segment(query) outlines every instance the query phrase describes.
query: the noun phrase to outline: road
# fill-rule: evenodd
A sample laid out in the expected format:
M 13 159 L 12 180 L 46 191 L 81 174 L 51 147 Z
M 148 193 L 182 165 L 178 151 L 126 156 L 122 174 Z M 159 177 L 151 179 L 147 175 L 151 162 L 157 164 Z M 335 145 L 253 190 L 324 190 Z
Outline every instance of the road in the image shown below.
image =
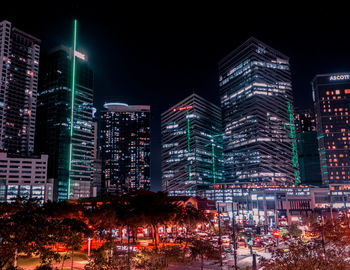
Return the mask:
M 234 263 L 234 259 L 233 254 L 228 253 L 223 261 L 223 265 L 222 267 L 218 264 L 212 261 L 204 261 L 204 269 L 209 270 L 220 270 L 233 269 Z M 248 248 L 239 248 L 237 256 L 238 267 L 252 267 L 252 256 Z M 168 269 L 171 270 L 195 270 L 200 269 L 200 262 L 198 261 L 188 265 L 170 265 Z M 257 262 L 257 267 L 260 257 L 270 258 L 271 256 L 269 253 L 265 252 L 263 248 L 261 249 L 255 249 L 252 251 L 258 255 L 256 256 Z

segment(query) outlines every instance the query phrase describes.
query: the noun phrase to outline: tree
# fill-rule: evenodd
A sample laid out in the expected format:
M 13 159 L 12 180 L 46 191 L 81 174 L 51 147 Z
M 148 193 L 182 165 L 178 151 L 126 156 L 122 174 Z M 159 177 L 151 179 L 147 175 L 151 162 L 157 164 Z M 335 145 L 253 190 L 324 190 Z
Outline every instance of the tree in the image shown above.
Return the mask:
M 75 219 L 66 218 L 61 221 L 60 227 L 61 231 L 57 233 L 59 233 L 62 242 L 67 250 L 67 254 L 70 249 L 71 251 L 71 257 L 72 267 L 73 269 L 74 255 L 74 250 L 78 250 L 81 249 L 82 243 L 83 245 L 84 235 L 86 236 L 90 233 L 88 226 L 83 222 L 79 220 Z
M 159 226 L 164 225 L 170 221 L 174 215 L 176 210 L 177 206 L 170 201 L 166 193 L 160 192 L 155 193 L 146 191 L 140 191 L 130 195 L 130 210 L 132 214 L 128 215 L 138 219 L 141 223 L 146 224 L 151 227 L 153 241 L 156 249 L 158 249 L 159 237 L 159 231 L 158 233 Z
M 261 259 L 261 266 L 268 270 L 282 269 L 280 270 L 299 269 L 317 269 L 321 270 L 332 269 L 350 269 L 350 263 L 348 259 L 350 256 L 350 251 L 348 247 L 350 243 L 350 225 L 346 216 L 344 218 L 336 220 L 332 222 L 325 222 L 321 221 L 310 223 L 313 238 L 308 242 L 299 238 L 293 237 L 283 242 L 287 245 L 287 249 L 276 249 L 270 246 L 269 249 L 272 254 L 271 259 Z
M 324 254 L 323 244 L 318 241 L 305 242 L 300 239 L 293 239 L 288 241 L 287 245 L 288 245 L 287 252 L 283 249 L 270 249 L 271 255 L 271 259 L 260 259 L 260 265 L 265 270 L 305 270 L 310 269 L 327 270 L 331 269 L 333 270 L 350 269 L 350 265 L 347 259 L 349 254 L 345 249 L 338 246 L 330 246 L 326 248 L 326 254 Z
M 178 226 L 185 226 L 187 234 L 190 235 L 196 227 L 198 223 L 209 222 L 209 221 L 204 211 L 198 209 L 192 206 L 188 206 L 184 207 L 178 205 L 175 209 L 175 214 L 173 218 L 175 222 Z M 186 250 L 188 245 L 188 238 L 187 238 L 185 246 L 184 245 L 184 250 Z
M 43 209 L 35 199 L 30 199 L 26 200 L 19 197 L 16 201 L 10 204 L 6 203 L 0 205 L 0 269 L 11 260 L 16 267 L 18 253 L 25 253 L 29 255 L 33 253 L 40 256 L 42 263 L 46 263 L 59 258 L 59 253 L 50 250 L 49 246 L 55 242 L 55 228 L 54 224 L 47 216 Z
M 201 269 L 204 269 L 204 259 L 211 260 L 216 260 L 216 261 L 220 260 L 221 253 L 219 249 L 212 244 L 209 240 L 195 239 L 195 238 L 191 240 L 190 251 L 190 255 L 193 260 L 196 260 L 199 256 L 201 263 Z
M 102 246 L 93 252 L 89 259 L 88 263 L 85 267 L 85 269 L 90 270 L 110 269 L 121 270 L 128 270 L 132 269 L 128 261 L 128 257 L 127 252 L 123 251 L 120 251 L 115 248 L 113 248 L 113 253 L 112 257 L 109 257 L 109 253 L 110 249 L 108 245 L 102 245 Z
M 177 246 L 171 246 L 169 247 L 165 247 L 157 249 L 150 250 L 146 249 L 141 250 L 133 259 L 134 264 L 137 269 L 146 269 L 150 270 L 167 269 L 169 263 L 184 262 L 182 258 L 182 252 L 183 252 L 181 248 Z
M 302 233 L 302 232 L 301 228 L 300 230 L 297 224 L 292 224 L 289 229 L 288 232 L 290 236 L 295 237 L 300 237 Z

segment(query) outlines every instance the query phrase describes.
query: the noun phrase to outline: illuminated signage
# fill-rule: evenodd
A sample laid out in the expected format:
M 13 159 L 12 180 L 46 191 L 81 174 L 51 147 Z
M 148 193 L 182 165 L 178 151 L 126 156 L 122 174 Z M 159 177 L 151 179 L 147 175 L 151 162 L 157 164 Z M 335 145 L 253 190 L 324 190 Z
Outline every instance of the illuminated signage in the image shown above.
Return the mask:
M 182 111 L 191 109 L 194 107 L 191 105 L 188 106 L 176 108 L 173 108 L 173 112 Z
M 74 53 L 75 51 L 74 55 L 80 59 L 85 61 L 86 60 L 86 56 L 82 53 L 79 52 L 75 50 Z
M 350 79 L 350 75 L 348 74 L 345 74 L 341 75 L 334 75 L 330 76 L 329 80 L 333 81 L 338 80 L 346 80 Z

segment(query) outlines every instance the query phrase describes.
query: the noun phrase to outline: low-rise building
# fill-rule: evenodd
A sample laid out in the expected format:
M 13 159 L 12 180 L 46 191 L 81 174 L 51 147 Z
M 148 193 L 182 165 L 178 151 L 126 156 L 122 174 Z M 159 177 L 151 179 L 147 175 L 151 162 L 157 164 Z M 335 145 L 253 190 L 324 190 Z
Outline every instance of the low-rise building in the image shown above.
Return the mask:
M 47 179 L 47 169 L 48 155 L 25 157 L 17 156 L 2 152 L 0 155 L 0 202 L 10 202 L 14 200 L 19 196 L 29 198 L 37 198 L 42 203 L 53 199 L 53 179 Z
M 248 225 L 265 225 L 270 227 L 288 225 L 302 221 L 303 217 L 308 216 L 312 213 L 323 215 L 335 218 L 338 212 L 344 209 L 350 208 L 350 185 L 331 185 L 326 187 L 308 186 L 272 185 L 240 184 L 227 183 L 223 184 L 211 185 L 208 189 L 193 191 L 175 191 L 169 192 L 169 196 L 189 196 L 207 198 L 208 200 L 215 201 L 217 209 L 228 219 L 232 220 L 234 215 L 236 222 Z

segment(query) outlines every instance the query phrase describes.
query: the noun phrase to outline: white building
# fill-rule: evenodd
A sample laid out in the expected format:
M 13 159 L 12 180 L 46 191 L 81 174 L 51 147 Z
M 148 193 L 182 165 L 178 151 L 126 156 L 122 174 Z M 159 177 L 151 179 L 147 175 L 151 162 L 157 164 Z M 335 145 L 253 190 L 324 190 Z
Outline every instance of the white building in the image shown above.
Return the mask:
M 30 198 L 37 198 L 42 203 L 53 199 L 53 179 L 47 179 L 47 171 L 48 155 L 43 155 L 36 157 L 24 157 L 9 155 L 8 153 L 0 152 L 0 202 L 11 202 L 18 196 Z

